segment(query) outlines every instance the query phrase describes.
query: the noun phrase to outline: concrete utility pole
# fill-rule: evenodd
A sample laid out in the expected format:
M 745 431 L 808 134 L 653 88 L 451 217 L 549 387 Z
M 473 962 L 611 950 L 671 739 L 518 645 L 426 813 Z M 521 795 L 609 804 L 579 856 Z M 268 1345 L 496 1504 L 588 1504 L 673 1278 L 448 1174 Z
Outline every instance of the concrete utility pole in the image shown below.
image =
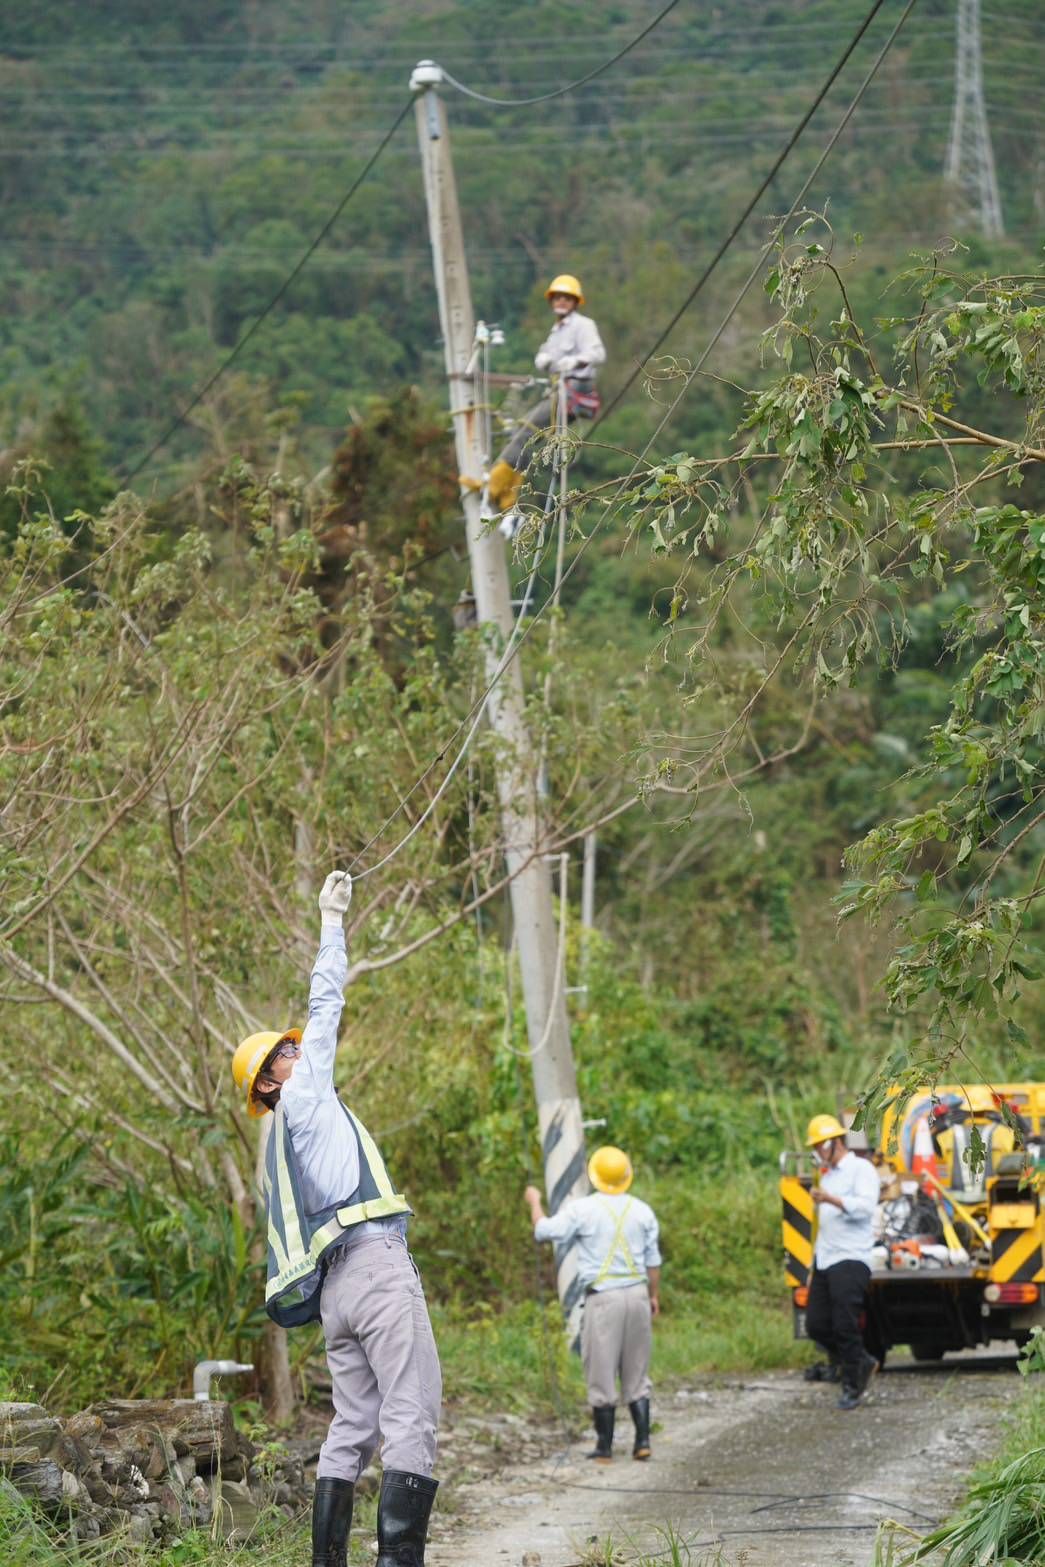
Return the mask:
M 955 87 L 950 136 L 944 173 L 947 181 L 959 189 L 972 211 L 978 214 L 982 233 L 989 238 L 1001 238 L 1004 233 L 1002 211 L 983 88 L 980 0 L 958 0 L 955 79 Z
M 550 872 L 542 853 L 542 829 L 537 796 L 537 761 L 525 722 L 521 671 L 518 656 L 511 661 L 488 698 L 489 720 L 501 743 L 497 764 L 497 788 L 521 972 L 549 1211 L 553 1214 L 568 1198 L 588 1192 L 585 1147 L 562 976 L 557 973 L 558 930 L 552 901 Z M 410 85 L 416 95 L 416 116 L 459 473 L 479 479 L 482 475 L 479 419 L 474 404 L 475 325 L 445 107 L 436 90 L 443 77 L 439 66 L 425 60 L 414 69 Z M 514 627 L 505 543 L 498 531 L 481 525 L 479 493 L 466 490 L 462 497 L 477 619 L 484 631 L 487 680 L 493 679 Z M 558 1289 L 572 1341 L 578 1333 L 580 1297 L 574 1248 L 556 1249 Z

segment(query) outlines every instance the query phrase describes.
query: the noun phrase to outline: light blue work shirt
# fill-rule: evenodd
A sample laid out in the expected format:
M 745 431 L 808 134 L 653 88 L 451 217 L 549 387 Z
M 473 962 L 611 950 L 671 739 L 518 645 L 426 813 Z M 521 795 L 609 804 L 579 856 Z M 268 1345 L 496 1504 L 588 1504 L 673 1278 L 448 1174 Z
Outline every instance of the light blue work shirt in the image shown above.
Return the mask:
M 595 380 L 597 368 L 605 362 L 606 352 L 595 322 L 574 309 L 554 323 L 535 357 L 538 367 L 557 371 L 565 366 L 581 371 L 589 379 Z
M 359 1184 L 358 1143 L 334 1089 L 333 1072 L 348 964 L 343 928 L 324 925 L 311 977 L 308 1020 L 301 1039 L 302 1050 L 289 1080 L 281 1087 L 280 1099 L 299 1167 L 304 1205 L 309 1214 L 349 1201 Z M 405 1236 L 407 1217 L 399 1215 L 380 1220 L 364 1221 L 351 1229 L 352 1242 L 369 1233 L 386 1234 L 390 1227 Z
M 535 1240 L 567 1243 L 575 1239 L 578 1280 L 584 1289 L 608 1290 L 625 1287 L 646 1280 L 648 1268 L 661 1266 L 658 1222 L 652 1209 L 643 1200 L 625 1195 L 594 1194 L 570 1200 L 553 1216 L 540 1219 L 534 1227 Z M 622 1235 L 625 1245 L 619 1245 L 618 1235 Z
M 817 1212 L 818 1228 L 815 1249 L 815 1266 L 822 1271 L 841 1261 L 858 1261 L 870 1266 L 872 1245 L 872 1220 L 878 1205 L 880 1186 L 877 1169 L 869 1162 L 849 1150 L 836 1166 L 823 1172 L 820 1177 L 819 1188 L 844 1202 L 844 1209 L 825 1203 L 819 1203 Z

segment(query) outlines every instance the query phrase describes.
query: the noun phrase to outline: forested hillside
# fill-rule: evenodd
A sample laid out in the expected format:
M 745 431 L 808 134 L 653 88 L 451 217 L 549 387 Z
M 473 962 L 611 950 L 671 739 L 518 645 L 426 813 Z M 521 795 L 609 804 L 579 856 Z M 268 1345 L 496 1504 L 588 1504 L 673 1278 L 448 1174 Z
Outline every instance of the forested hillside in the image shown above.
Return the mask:
M 4 254 L 3 437 L 17 440 L 63 398 L 78 404 L 111 466 L 130 468 L 267 302 L 392 122 L 417 59 L 432 55 L 461 80 L 497 97 L 540 94 L 583 74 L 626 43 L 654 11 L 643 1 L 605 7 L 471 0 L 465 4 L 338 6 L 234 0 L 156 8 L 124 0 L 102 8 L 49 2 L 6 18 L 2 46 Z M 611 352 L 605 384 L 618 385 L 673 312 L 867 11 L 862 0 L 750 0 L 741 7 L 684 4 L 606 76 L 535 110 L 501 110 L 448 94 L 477 312 L 508 331 L 501 368 L 527 366 L 547 276 L 567 265 L 582 275 Z M 407 379 L 440 390 L 436 319 L 413 118 L 409 116 L 369 181 L 216 395 L 148 472 L 162 494 L 171 488 L 177 457 L 224 456 L 239 436 L 264 442 L 278 407 L 295 421 L 312 471 L 326 460 L 351 410 Z M 955 6 L 948 0 L 920 0 L 809 200 L 828 207 L 842 245 L 863 234 L 869 293 L 913 245 L 928 246 L 957 223 L 941 176 L 950 121 Z M 1024 270 L 1043 219 L 1043 126 L 1037 82 L 1045 25 L 1032 0 L 985 14 L 985 80 L 1009 242 L 998 249 L 999 270 Z M 749 258 L 771 212 L 784 210 L 896 19 L 888 6 L 878 16 L 713 286 L 672 337 L 667 350 L 691 355 Z M 706 437 L 729 429 L 731 411 L 712 382 L 679 418 L 679 434 Z M 647 425 L 641 391 L 602 433 L 633 445 Z M 719 354 L 718 372 L 735 369 L 753 324 L 751 312 Z
M 631 38 L 656 8 L 628 3 L 187 0 L 42 3 L 5 17 L 0 45 L 5 312 L 0 330 L 4 637 L 2 993 L 18 1020 L 10 1074 L 24 1123 L 0 1144 L 0 1206 L 7 1232 L 0 1297 L 19 1329 L 11 1390 L 44 1389 L 62 1360 L 62 1397 L 181 1388 L 196 1353 L 252 1353 L 262 1330 L 251 1136 L 227 1083 L 229 1047 L 261 1018 L 281 1028 L 304 1007 L 316 877 L 335 863 L 373 863 L 418 815 L 482 685 L 482 638 L 450 614 L 468 580 L 413 117 L 244 352 L 125 491 L 126 478 L 264 309 L 393 122 L 423 56 L 494 96 L 535 95 L 585 74 Z M 1007 235 L 989 244 L 941 178 L 953 85 L 953 0 L 920 0 L 808 200 L 820 214 L 747 298 L 625 498 L 603 516 L 597 484 L 627 471 L 830 134 L 901 11 L 885 4 L 791 160 L 655 363 L 576 455 L 562 614 L 547 611 L 551 565 L 538 561 L 539 622 L 523 651 L 529 717 L 544 763 L 550 841 L 570 848 L 566 961 L 582 1107 L 634 1156 L 666 1226 L 666 1350 L 676 1365 L 752 1363 L 790 1353 L 778 1288 L 773 1168 L 809 1112 L 853 1102 L 885 1056 L 927 1033 L 936 982 L 983 1012 L 957 1040 L 961 1071 L 1041 1075 L 1043 1006 L 1024 947 L 1041 938 L 1042 313 L 1040 235 L 1045 207 L 1044 21 L 1034 0 L 984 12 L 985 80 Z M 604 390 L 619 388 L 685 297 L 866 12 L 863 0 L 684 0 L 652 35 L 592 84 L 534 109 L 495 109 L 446 90 L 477 313 L 506 329 L 493 369 L 527 369 L 546 322 L 543 286 L 564 267 L 580 275 L 609 350 Z M 416 1203 L 415 1247 L 439 1306 L 456 1391 L 482 1382 L 474 1345 L 495 1349 L 502 1316 L 514 1370 L 540 1358 L 516 1324 L 534 1284 L 520 1191 L 537 1157 L 525 1040 L 495 805 L 496 744 L 485 729 L 424 831 L 358 893 L 342 1078 Z M 974 977 L 897 929 L 891 896 L 942 929 L 986 898 L 1010 902 Z M 581 973 L 578 833 L 602 818 L 590 966 Z M 914 950 L 889 1010 L 883 976 L 900 940 Z M 883 917 L 836 922 L 845 895 Z M 532 567 L 525 537 L 512 563 L 519 585 Z

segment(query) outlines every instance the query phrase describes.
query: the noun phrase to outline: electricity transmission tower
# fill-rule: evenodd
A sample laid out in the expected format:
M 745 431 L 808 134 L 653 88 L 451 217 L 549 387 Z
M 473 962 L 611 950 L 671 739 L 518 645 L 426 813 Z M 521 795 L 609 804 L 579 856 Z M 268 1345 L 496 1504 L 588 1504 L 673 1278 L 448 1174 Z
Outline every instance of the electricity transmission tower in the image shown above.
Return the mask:
M 955 79 L 955 89 L 949 143 L 944 172 L 946 180 L 957 188 L 971 212 L 978 214 L 981 230 L 986 238 L 1001 238 L 1004 232 L 1001 204 L 986 109 L 983 86 L 980 0 L 958 0 Z

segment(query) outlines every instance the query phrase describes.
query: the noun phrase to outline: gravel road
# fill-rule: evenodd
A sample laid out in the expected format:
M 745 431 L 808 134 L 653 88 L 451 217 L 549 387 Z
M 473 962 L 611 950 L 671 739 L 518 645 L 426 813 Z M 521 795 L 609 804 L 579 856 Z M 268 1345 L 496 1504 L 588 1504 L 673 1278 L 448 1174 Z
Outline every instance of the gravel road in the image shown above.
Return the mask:
M 916 1366 L 900 1354 L 876 1380 L 861 1409 L 846 1414 L 835 1408 L 836 1387 L 803 1383 L 798 1372 L 704 1377 L 654 1401 L 653 1461 L 641 1465 L 630 1460 L 630 1419 L 612 1465 L 594 1465 L 584 1458 L 590 1439 L 567 1446 L 550 1431 L 536 1432 L 517 1421 L 488 1422 L 485 1429 L 492 1465 L 488 1473 L 473 1460 L 484 1422 L 449 1429 L 443 1470 L 448 1481 L 427 1557 L 432 1567 L 568 1567 L 586 1561 L 607 1562 L 610 1541 L 623 1561 L 666 1550 L 665 1525 L 687 1542 L 694 1563 L 705 1559 L 752 1567 L 869 1567 L 877 1524 L 887 1517 L 921 1530 L 944 1517 L 962 1494 L 964 1477 L 998 1444 L 1001 1418 L 1018 1403 L 1023 1388 L 1011 1356 L 979 1354 L 950 1357 L 938 1366 Z

